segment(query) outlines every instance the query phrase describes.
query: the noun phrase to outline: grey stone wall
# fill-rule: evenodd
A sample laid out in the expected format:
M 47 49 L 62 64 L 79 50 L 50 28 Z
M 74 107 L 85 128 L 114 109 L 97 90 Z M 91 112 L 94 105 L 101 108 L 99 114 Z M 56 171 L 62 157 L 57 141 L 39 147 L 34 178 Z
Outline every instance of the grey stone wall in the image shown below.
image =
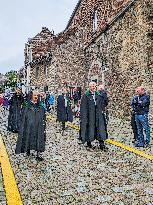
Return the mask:
M 146 87 L 146 89 L 152 93 L 152 79 L 150 71 L 152 52 L 150 53 L 151 40 L 148 35 L 151 26 L 150 21 L 148 18 L 148 11 L 146 5 L 150 3 L 149 1 L 136 1 L 136 3 L 124 14 L 119 18 L 104 32 L 97 38 L 95 42 L 90 45 L 86 50 L 86 54 L 89 62 L 90 62 L 88 66 L 89 70 L 89 79 L 97 73 L 100 79 L 104 81 L 110 97 L 110 105 L 111 113 L 115 115 L 124 116 L 130 116 L 130 100 L 133 95 L 135 87 L 142 85 Z M 101 72 L 101 64 L 103 64 L 102 69 L 106 71 Z M 97 62 L 99 62 L 99 68 L 98 66 Z

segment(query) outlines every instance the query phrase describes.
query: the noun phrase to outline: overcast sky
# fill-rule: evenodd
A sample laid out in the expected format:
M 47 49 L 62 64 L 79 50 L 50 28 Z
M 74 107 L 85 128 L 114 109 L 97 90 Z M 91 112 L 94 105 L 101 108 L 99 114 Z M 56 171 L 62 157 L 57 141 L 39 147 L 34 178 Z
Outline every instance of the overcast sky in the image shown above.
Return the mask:
M 17 70 L 21 68 L 24 63 L 24 46 L 28 39 L 33 37 L 41 31 L 42 27 L 46 27 L 50 30 L 54 29 L 55 34 L 60 32 L 64 30 L 73 11 L 78 1 L 79 0 L 0 0 L 0 73 L 5 73 L 10 70 Z

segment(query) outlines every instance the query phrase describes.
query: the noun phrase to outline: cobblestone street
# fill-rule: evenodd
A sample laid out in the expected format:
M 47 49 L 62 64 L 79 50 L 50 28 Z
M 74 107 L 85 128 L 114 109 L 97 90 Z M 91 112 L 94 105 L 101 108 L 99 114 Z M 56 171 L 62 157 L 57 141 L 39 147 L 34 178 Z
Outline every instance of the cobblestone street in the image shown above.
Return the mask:
M 47 137 L 46 150 L 42 156 L 46 159 L 42 162 L 38 163 L 35 159 L 34 152 L 29 158 L 22 155 L 15 155 L 14 152 L 17 138 L 17 134 L 7 133 L 9 132 L 0 130 L 9 155 L 24 205 L 56 205 L 60 204 L 97 205 L 101 204 L 106 205 L 153 205 L 153 166 L 152 161 L 138 156 L 113 145 L 107 144 L 109 150 L 108 154 L 99 150 L 97 142 L 95 142 L 96 149 L 92 151 L 88 151 L 83 145 L 79 145 L 77 138 L 79 133 L 71 128 L 67 127 L 63 137 L 61 134 L 61 129 L 59 124 L 54 121 L 47 121 Z M 5 128 L 4 125 L 1 127 Z
M 0 204 L 2 205 L 6 205 L 5 191 L 4 188 L 3 183 L 3 179 L 1 169 L 0 167 Z

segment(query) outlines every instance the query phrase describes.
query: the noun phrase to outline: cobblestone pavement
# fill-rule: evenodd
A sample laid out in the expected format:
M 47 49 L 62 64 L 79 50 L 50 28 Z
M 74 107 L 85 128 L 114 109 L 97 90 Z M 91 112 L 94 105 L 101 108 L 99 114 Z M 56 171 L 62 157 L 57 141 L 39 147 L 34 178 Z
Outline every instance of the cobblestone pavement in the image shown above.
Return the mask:
M 25 157 L 24 155 L 15 155 L 14 152 L 16 143 L 17 135 L 4 131 L 2 132 L 4 141 L 9 154 L 18 185 L 24 204 L 25 205 L 64 205 L 68 204 L 77 205 L 153 205 L 153 162 L 117 147 L 109 144 L 106 146 L 110 149 L 108 153 L 103 152 L 98 149 L 98 143 L 95 142 L 96 149 L 92 151 L 88 151 L 83 145 L 78 145 L 77 136 L 78 138 L 78 132 L 68 127 L 62 137 L 61 132 L 61 127 L 58 123 L 51 121 L 47 123 L 47 134 L 46 151 L 43 153 L 44 161 L 39 163 L 35 160 L 35 153 L 29 157 Z
M 135 147 L 133 143 L 132 142 L 134 137 L 133 134 L 132 129 L 130 124 L 130 120 L 118 119 L 119 118 L 109 117 L 108 129 L 109 135 L 110 138 L 125 144 L 131 147 L 135 148 Z M 151 140 L 150 147 L 146 148 L 136 148 L 144 152 L 149 154 L 153 154 L 153 137 L 152 139 L 153 133 L 153 124 L 150 123 L 151 129 Z M 79 121 L 77 120 L 75 120 L 75 124 L 79 125 Z M 153 120 L 153 118 L 152 120 L 151 123 Z
M 116 140 L 130 146 L 130 147 L 134 147 L 134 144 L 132 143 L 134 136 L 133 138 L 133 133 L 131 128 L 130 121 L 121 119 L 113 118 L 111 117 L 110 119 L 108 128 L 109 132 L 109 136 L 115 140 Z M 146 148 L 139 148 L 139 150 L 144 151 L 144 152 L 149 154 L 153 154 L 153 137 L 152 139 L 153 134 L 152 127 L 153 127 L 151 123 L 151 140 L 150 147 Z M 138 149 L 137 147 L 136 149 Z
M 5 190 L 4 192 L 3 180 L 1 168 L 0 169 L 0 205 L 6 205 Z

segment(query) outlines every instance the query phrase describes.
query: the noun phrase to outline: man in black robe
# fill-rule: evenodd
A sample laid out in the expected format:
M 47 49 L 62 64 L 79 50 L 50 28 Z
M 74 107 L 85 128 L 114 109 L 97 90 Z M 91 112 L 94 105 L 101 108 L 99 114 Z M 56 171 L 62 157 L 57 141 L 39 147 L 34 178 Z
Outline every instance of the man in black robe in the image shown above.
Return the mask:
M 62 122 L 62 131 L 66 130 L 65 129 L 65 124 L 67 121 L 72 122 L 73 120 L 72 110 L 71 107 L 70 98 L 69 96 L 66 88 L 63 88 L 62 93 L 62 95 L 59 95 L 57 101 L 57 120 L 60 122 Z
M 107 108 L 108 102 L 108 98 L 107 93 L 105 89 L 103 84 L 102 84 L 98 86 L 98 92 L 100 99 L 99 97 L 100 101 L 100 105 L 102 112 L 105 116 L 106 128 L 107 130 L 107 125 L 109 120 L 109 116 Z
M 34 91 L 32 95 L 32 99 L 29 100 L 24 103 L 23 111 L 22 112 L 23 114 L 17 142 L 15 153 L 18 154 L 23 153 L 27 153 L 28 157 L 30 154 L 30 150 L 34 150 L 37 152 L 37 156 L 36 159 L 40 161 L 44 160 L 43 159 L 40 155 L 40 153 L 44 152 L 45 150 L 46 132 L 45 134 L 46 122 L 45 124 L 46 119 L 45 114 L 45 110 L 44 108 L 38 99 L 40 97 L 39 96 L 38 92 Z
M 99 92 L 96 91 L 96 84 L 95 82 L 90 82 L 89 87 L 89 88 L 83 96 L 81 100 L 80 119 L 80 135 L 79 139 L 81 140 L 83 144 L 86 142 L 87 142 L 87 146 L 90 148 L 92 148 L 92 146 L 91 142 L 95 140 L 96 139 L 99 141 L 100 149 L 104 151 L 107 151 L 108 148 L 105 146 L 104 142 L 108 137 L 106 125 L 106 121 L 104 113 L 104 110 L 107 104 L 104 103 L 105 101 L 103 97 L 104 96 L 101 96 Z
M 21 110 L 24 99 L 22 94 L 21 89 L 17 88 L 15 94 L 13 94 L 13 95 L 9 101 L 9 105 L 10 105 L 9 109 L 8 124 L 8 130 L 13 132 L 16 133 L 19 131 L 20 122 L 21 118 Z

